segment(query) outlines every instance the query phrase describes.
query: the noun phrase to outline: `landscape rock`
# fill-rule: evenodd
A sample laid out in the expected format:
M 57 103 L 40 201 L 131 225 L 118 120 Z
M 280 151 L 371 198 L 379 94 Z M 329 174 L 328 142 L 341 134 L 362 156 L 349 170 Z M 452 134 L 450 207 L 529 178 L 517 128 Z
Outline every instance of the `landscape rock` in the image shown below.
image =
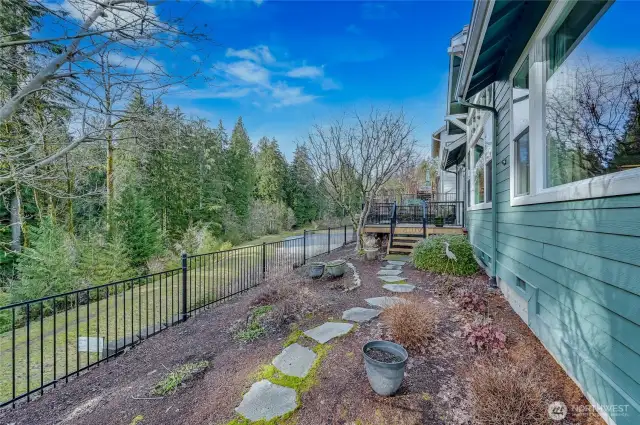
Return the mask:
M 263 420 L 268 421 L 272 419 L 286 414 L 297 408 L 297 395 L 294 389 L 277 385 L 272 383 L 267 380 L 262 380 L 253 384 L 248 392 L 245 394 L 241 403 L 235 410 L 244 417 L 252 421 L 256 421 Z
M 354 325 L 349 323 L 327 322 L 317 327 L 306 331 L 305 330 L 304 334 L 318 342 L 323 344 L 336 337 L 341 336 L 347 333 L 352 329 Z
M 296 343 L 294 343 L 283 350 L 271 363 L 279 370 L 286 375 L 303 378 L 307 375 L 318 355 L 311 350 Z

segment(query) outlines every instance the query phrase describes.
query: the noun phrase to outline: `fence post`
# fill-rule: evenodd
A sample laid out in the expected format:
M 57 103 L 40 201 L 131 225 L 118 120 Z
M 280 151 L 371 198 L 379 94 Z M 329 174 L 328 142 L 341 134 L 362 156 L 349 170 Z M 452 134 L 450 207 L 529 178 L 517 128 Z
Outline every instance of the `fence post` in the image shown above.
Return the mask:
M 303 260 L 302 265 L 306 264 L 306 230 L 304 230 L 303 233 Z
M 182 320 L 185 322 L 188 316 L 187 307 L 187 272 L 188 274 L 187 267 L 187 253 L 183 252 L 181 256 L 182 272 Z
M 266 273 L 267 269 L 266 264 L 266 244 L 267 243 L 263 242 L 262 247 L 262 269 L 263 281 L 266 277 Z
M 345 224 L 344 229 L 344 244 L 342 245 L 346 245 L 347 243 L 347 227 Z
M 328 227 L 328 232 L 327 230 L 328 238 L 328 242 L 327 240 L 328 246 L 327 244 L 328 248 L 327 254 L 331 252 L 331 229 L 332 228 Z

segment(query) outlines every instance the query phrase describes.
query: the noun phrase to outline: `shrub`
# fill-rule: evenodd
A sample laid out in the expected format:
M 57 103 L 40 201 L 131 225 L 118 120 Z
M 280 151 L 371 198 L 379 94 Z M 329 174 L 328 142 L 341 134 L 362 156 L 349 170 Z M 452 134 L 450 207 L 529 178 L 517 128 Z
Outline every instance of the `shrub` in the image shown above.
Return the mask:
M 547 414 L 548 405 L 555 398 L 546 392 L 544 383 L 541 377 L 537 375 L 537 368 L 524 365 L 517 367 L 504 360 L 484 361 L 472 368 L 469 376 L 471 404 L 475 423 L 482 425 L 516 425 L 525 424 L 529 425 L 548 424 L 549 420 Z
M 292 323 L 302 319 L 309 314 L 313 314 L 322 309 L 324 305 L 322 298 L 305 286 L 301 278 L 296 274 L 290 271 L 282 271 L 269 274 L 265 283 L 259 287 L 250 303 L 251 307 L 269 306 L 273 308 L 259 317 L 258 322 L 265 331 L 277 331 Z
M 438 273 L 445 273 L 462 276 L 466 276 L 471 275 L 477 272 L 478 266 L 473 254 L 473 249 L 465 236 L 461 235 L 444 235 L 430 237 L 416 245 L 413 254 L 413 260 L 416 268 L 430 271 Z M 446 256 L 444 242 L 448 242 L 450 251 L 456 256 L 456 260 L 451 260 Z
M 458 297 L 458 303 L 460 307 L 468 311 L 476 312 L 482 314 L 487 312 L 488 305 L 483 293 L 481 292 L 475 291 L 468 289 L 464 289 L 459 292 Z
M 168 373 L 162 380 L 157 383 L 151 391 L 153 395 L 160 395 L 160 396 L 174 393 L 180 385 L 191 379 L 196 375 L 204 371 L 209 365 L 209 361 L 200 361 L 198 362 L 188 363 L 178 366 Z
M 493 353 L 498 353 L 505 350 L 506 335 L 504 333 L 499 327 L 493 325 L 491 319 L 486 318 L 482 318 L 474 321 L 473 323 L 464 325 L 462 331 L 462 335 L 475 351 L 489 351 Z
M 414 299 L 410 299 L 406 302 L 400 303 L 396 303 L 385 309 L 382 315 L 384 323 L 388 329 L 393 340 L 402 345 L 409 350 L 418 350 L 423 351 L 425 346 L 435 327 L 436 321 L 434 310 L 427 305 L 424 301 L 418 301 Z
M 268 234 L 274 234 L 284 230 L 291 230 L 295 224 L 295 213 L 282 202 L 272 202 L 257 200 L 252 202 L 250 210 L 250 236 L 257 237 Z

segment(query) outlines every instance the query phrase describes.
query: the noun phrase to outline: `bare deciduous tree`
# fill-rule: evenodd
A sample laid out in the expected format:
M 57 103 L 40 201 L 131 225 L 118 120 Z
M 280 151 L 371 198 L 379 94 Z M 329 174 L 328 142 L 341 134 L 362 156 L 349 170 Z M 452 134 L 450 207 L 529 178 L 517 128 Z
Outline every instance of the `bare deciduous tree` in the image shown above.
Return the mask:
M 316 124 L 308 135 L 307 144 L 310 158 L 318 178 L 330 198 L 339 206 L 348 212 L 353 225 L 358 235 L 356 250 L 360 250 L 362 246 L 362 231 L 373 201 L 379 189 L 407 164 L 414 160 L 417 141 L 414 137 L 412 123 L 407 120 L 403 112 L 380 111 L 373 108 L 365 118 L 357 113 L 348 125 L 343 117 L 326 126 Z M 354 194 L 358 196 L 357 203 L 353 198 Z

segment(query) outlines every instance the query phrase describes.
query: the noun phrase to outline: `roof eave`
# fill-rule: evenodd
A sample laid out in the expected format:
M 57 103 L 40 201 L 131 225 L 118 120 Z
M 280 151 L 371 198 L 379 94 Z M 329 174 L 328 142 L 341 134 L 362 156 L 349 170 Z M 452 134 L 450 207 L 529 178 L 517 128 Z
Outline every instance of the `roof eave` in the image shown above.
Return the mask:
M 475 65 L 478 58 L 483 38 L 489 23 L 495 0 L 476 0 L 473 12 L 462 63 L 455 93 L 456 99 L 460 98 L 464 99 L 468 90 Z

